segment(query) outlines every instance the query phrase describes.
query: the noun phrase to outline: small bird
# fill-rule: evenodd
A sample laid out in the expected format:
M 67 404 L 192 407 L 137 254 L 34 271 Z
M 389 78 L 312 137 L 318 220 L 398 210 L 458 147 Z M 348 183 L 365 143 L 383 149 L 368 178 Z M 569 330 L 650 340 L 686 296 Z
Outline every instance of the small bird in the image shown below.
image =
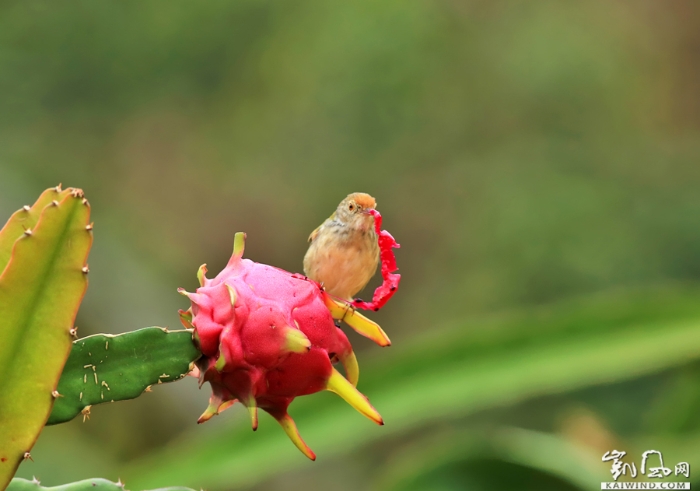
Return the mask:
M 376 272 L 380 256 L 377 236 L 374 226 L 374 217 L 367 211 L 375 208 L 376 202 L 372 196 L 364 193 L 352 193 L 340 202 L 335 212 L 309 235 L 310 246 L 304 258 L 304 271 L 306 276 L 320 283 L 328 293 L 339 298 L 350 301 L 356 293 L 363 289 Z

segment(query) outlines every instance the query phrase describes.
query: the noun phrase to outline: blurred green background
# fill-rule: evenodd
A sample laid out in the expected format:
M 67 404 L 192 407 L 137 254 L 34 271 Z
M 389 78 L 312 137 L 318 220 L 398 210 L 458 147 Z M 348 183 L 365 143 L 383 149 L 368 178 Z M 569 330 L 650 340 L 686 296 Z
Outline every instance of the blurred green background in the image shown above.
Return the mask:
M 319 460 L 308 462 L 271 418 L 261 415 L 260 430 L 251 433 L 246 413 L 238 406 L 200 427 L 194 423 L 207 404 L 208 392 L 193 379 L 162 386 L 134 401 L 95 407 L 91 419 L 47 428 L 18 474 L 51 485 L 96 476 L 124 480 L 131 490 L 178 484 L 211 490 L 592 490 L 611 477 L 602 454 L 616 447 L 639 467 L 643 450 L 661 450 L 669 467 L 679 461 L 700 464 L 700 6 L 692 1 L 353 1 L 28 1 L 0 2 L 0 217 L 6 217 L 56 183 L 83 188 L 92 205 L 96 239 L 90 259 L 90 286 L 77 322 L 80 334 L 126 331 L 150 325 L 178 327 L 177 309 L 188 305 L 175 288 L 195 289 L 197 267 L 205 261 L 213 273 L 226 264 L 236 230 L 248 232 L 246 257 L 299 272 L 308 234 L 352 191 L 374 194 L 386 226 L 403 246 L 396 254 L 403 277 L 400 293 L 374 317 L 394 341 L 384 350 L 349 331 L 363 371 L 359 386 L 386 419 L 385 427 L 374 426 L 331 393 L 298 398 L 289 411 Z

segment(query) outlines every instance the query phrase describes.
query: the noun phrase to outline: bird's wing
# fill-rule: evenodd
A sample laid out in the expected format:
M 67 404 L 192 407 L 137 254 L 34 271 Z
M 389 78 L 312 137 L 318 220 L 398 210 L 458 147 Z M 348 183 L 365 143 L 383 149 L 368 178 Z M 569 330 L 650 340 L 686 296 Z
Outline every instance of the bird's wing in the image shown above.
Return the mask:
M 334 219 L 335 217 L 335 211 L 329 218 L 320 225 L 313 231 L 311 233 L 308 239 L 308 242 L 313 242 L 316 238 L 318 235 L 320 230 L 323 226 L 327 222 Z
M 320 230 L 323 225 L 318 226 L 315 230 L 311 232 L 310 236 L 308 238 L 308 242 L 313 242 L 317 236 Z

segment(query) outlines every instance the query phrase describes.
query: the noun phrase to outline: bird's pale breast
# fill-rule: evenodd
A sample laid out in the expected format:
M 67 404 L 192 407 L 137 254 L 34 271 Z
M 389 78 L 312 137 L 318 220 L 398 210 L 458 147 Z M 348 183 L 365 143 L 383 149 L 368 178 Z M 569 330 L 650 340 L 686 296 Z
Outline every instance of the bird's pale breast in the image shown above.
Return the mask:
M 304 260 L 304 270 L 309 277 L 323 284 L 324 288 L 332 295 L 349 300 L 366 285 L 375 273 L 379 260 L 379 252 L 376 235 L 372 233 L 360 233 L 344 234 L 327 229 L 321 231 L 310 246 Z M 346 235 L 342 240 L 340 235 Z

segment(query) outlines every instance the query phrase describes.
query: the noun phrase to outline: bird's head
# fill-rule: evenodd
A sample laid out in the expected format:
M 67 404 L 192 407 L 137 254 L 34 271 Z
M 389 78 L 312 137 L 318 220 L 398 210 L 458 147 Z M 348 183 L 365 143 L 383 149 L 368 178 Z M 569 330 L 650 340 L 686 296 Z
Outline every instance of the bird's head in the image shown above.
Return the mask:
M 366 231 L 372 228 L 374 218 L 368 211 L 376 208 L 376 200 L 371 196 L 365 193 L 352 193 L 345 198 L 339 205 L 336 211 L 336 218 L 350 226 Z

